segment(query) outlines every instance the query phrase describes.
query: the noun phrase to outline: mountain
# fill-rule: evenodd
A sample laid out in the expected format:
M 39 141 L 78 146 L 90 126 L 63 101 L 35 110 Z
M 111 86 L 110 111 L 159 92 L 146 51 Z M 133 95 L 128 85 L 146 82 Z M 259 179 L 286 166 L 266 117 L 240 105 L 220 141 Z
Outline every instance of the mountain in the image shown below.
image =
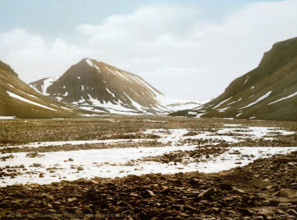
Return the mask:
M 179 111 L 185 109 L 190 109 L 205 104 L 205 102 L 203 101 L 179 101 L 175 102 L 171 102 L 170 104 L 166 104 L 165 106 L 168 110 L 170 112 L 174 112 Z
M 74 117 L 79 115 L 79 112 L 66 106 L 62 105 L 55 101 L 47 97 L 46 97 L 35 91 L 22 81 L 18 77 L 18 76 L 10 66 L 0 61 L 0 118 L 14 117 L 21 118 L 45 118 L 68 117 Z
M 176 112 L 170 115 L 186 115 L 194 117 L 210 117 L 231 118 L 252 119 L 275 120 L 288 120 L 297 121 L 297 38 L 287 40 L 274 44 L 272 49 L 265 53 L 258 67 L 233 81 L 220 96 L 202 106 L 193 109 Z
M 86 58 L 69 68 L 62 76 L 43 79 L 30 83 L 30 86 L 41 93 L 57 100 L 79 106 L 80 108 L 99 112 L 105 112 L 127 114 L 150 113 L 154 114 L 164 112 L 165 109 L 158 100 L 158 98 L 164 95 L 141 78 L 135 74 L 124 71 L 102 62 L 99 62 L 93 59 Z

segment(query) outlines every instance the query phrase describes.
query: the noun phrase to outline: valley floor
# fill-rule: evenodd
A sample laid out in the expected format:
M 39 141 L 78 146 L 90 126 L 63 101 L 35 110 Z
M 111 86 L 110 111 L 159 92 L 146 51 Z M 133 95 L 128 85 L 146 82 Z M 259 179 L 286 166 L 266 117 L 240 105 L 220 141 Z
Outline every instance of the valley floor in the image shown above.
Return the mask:
M 115 116 L 109 117 L 82 119 L 30 120 L 0 120 L 0 187 L 0 217 L 5 218 L 77 218 L 96 218 L 175 219 L 194 218 L 203 219 L 207 217 L 236 219 L 234 218 L 259 219 L 297 219 L 297 122 L 256 121 L 217 119 L 204 119 L 161 117 L 131 117 Z

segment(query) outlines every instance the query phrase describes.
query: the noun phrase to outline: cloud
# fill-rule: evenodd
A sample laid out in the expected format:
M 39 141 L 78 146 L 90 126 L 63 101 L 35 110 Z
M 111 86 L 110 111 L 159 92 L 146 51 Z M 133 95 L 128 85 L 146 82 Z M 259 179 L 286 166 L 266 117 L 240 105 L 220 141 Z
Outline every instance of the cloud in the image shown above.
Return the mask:
M 10 32 L 0 33 L 0 56 L 2 60 L 10 65 L 15 71 L 19 73 L 20 78 L 28 82 L 30 82 L 42 78 L 62 74 L 69 66 L 78 61 L 81 57 L 83 50 L 74 46 L 72 46 L 58 38 L 50 44 L 48 44 L 40 37 L 26 32 L 26 30 L 18 28 L 11 31 Z
M 194 22 L 194 20 L 199 14 L 199 10 L 187 7 L 178 6 L 151 5 L 139 9 L 132 14 L 116 15 L 107 18 L 105 22 L 100 25 L 79 25 L 77 28 L 80 33 L 89 37 L 88 41 L 90 45 L 95 46 L 103 40 L 107 43 L 115 43 L 120 46 L 123 41 L 128 41 L 132 42 L 136 40 L 137 42 L 154 42 L 164 35 L 167 36 L 177 36 L 182 34 L 188 26 L 184 22 Z
M 173 5 L 150 5 L 139 9 L 129 14 L 114 15 L 109 17 L 102 23 L 97 25 L 83 24 L 76 27 L 77 33 L 83 37 L 86 41 L 73 45 L 64 40 L 58 39 L 51 43 L 46 43 L 41 37 L 30 34 L 21 29 L 15 29 L 10 32 L 0 34 L 0 56 L 20 73 L 21 77 L 31 81 L 48 75 L 61 74 L 70 66 L 84 57 L 91 57 L 103 61 L 139 75 L 166 94 L 172 97 L 187 99 L 209 99 L 219 95 L 232 80 L 257 66 L 264 52 L 270 49 L 275 42 L 297 36 L 297 1 L 293 0 L 259 3 L 252 4 L 227 16 L 220 23 L 203 19 L 203 8 L 197 8 Z
M 81 25 L 77 27 L 78 31 L 87 37 L 88 46 L 99 51 L 98 56 L 122 67 L 140 74 L 166 93 L 176 96 L 209 98 L 219 95 L 232 80 L 257 66 L 264 52 L 271 48 L 273 43 L 297 36 L 297 2 L 292 0 L 287 1 L 259 3 L 252 4 L 247 7 L 233 13 L 227 17 L 219 24 L 208 21 L 202 20 L 199 13 L 201 9 L 194 9 L 185 7 L 155 6 L 144 7 L 131 14 L 110 16 L 102 25 Z

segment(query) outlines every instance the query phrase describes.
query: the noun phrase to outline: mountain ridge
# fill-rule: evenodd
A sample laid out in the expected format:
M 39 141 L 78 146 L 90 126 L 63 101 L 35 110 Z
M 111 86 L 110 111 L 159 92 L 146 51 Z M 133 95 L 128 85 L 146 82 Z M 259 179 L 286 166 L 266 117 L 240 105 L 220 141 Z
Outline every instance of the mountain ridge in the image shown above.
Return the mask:
M 30 86 L 43 94 L 63 102 L 79 106 L 84 109 L 96 111 L 115 113 L 133 114 L 150 113 L 152 114 L 159 113 L 166 110 L 158 100 L 158 96 L 163 96 L 163 94 L 140 77 L 137 75 L 120 69 L 100 61 L 101 62 L 89 58 L 85 58 L 80 61 L 69 68 L 62 76 L 43 79 L 30 83 Z
M 258 67 L 232 81 L 222 94 L 213 100 L 198 108 L 173 113 L 172 115 L 184 115 L 200 117 L 238 118 L 243 119 L 279 120 L 297 120 L 297 38 L 293 38 L 288 40 L 276 43 L 269 51 L 265 52 Z
M 34 90 L 21 80 L 18 78 L 18 74 L 8 65 L 1 61 L 0 62 L 0 116 L 10 117 L 25 118 L 52 118 L 63 117 L 67 118 L 72 117 L 77 117 L 83 113 L 59 103 L 49 98 L 42 95 Z

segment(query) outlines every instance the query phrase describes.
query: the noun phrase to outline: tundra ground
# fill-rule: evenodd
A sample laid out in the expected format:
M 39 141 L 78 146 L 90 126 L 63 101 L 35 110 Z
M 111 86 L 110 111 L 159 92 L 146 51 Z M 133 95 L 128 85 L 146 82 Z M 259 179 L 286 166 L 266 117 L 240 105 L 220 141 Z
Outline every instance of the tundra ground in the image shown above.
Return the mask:
M 80 119 L 36 120 L 0 120 L 0 127 L 0 179 L 1 183 L 0 194 L 0 217 L 5 218 L 16 218 L 29 219 L 35 218 L 62 219 L 66 218 L 89 219 L 99 218 L 172 219 L 198 218 L 249 219 L 293 219 L 297 217 L 297 181 L 296 176 L 297 122 L 252 121 L 244 120 L 149 117 L 136 116 L 132 117 L 113 116 L 108 117 Z

